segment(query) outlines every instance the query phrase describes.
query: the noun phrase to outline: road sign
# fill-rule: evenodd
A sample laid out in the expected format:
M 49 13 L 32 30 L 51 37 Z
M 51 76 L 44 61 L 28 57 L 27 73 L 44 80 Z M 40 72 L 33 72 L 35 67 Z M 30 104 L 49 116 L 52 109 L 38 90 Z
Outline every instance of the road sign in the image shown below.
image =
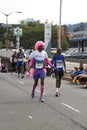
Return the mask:
M 16 27 L 18 28 L 14 28 L 14 36 L 22 36 L 22 28 Z

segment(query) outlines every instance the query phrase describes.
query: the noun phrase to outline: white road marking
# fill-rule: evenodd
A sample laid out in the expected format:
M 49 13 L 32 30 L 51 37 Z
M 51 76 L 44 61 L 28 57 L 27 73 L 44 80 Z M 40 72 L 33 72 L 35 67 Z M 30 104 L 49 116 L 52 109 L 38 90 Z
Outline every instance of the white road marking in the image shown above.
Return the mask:
M 60 103 L 63 105 L 76 112 L 81 113 L 80 111 L 76 109 L 71 106 L 69 106 L 69 105 L 62 102 Z
M 24 82 L 20 81 L 17 81 L 21 84 L 24 85 Z
M 31 119 L 32 119 L 32 116 L 29 115 L 28 118 Z

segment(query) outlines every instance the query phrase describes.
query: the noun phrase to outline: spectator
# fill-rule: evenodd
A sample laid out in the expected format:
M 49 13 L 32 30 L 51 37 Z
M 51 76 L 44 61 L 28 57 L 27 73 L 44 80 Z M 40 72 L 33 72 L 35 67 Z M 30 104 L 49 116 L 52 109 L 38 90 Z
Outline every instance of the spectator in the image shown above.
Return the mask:
M 71 73 L 72 83 L 75 83 L 80 84 L 79 80 L 80 76 L 86 73 L 84 66 L 83 68 L 83 63 L 80 63 L 78 67 L 77 66 L 73 67 L 76 69 Z

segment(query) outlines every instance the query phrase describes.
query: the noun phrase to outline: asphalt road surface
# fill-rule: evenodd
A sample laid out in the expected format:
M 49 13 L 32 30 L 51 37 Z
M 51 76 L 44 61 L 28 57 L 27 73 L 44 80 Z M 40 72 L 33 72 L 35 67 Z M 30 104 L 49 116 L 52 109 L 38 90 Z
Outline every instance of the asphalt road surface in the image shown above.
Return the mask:
M 61 92 L 62 92 L 61 96 L 59 97 L 55 97 L 55 78 L 47 77 L 46 76 L 45 85 L 45 89 L 44 96 L 45 102 L 40 104 L 39 100 L 40 90 L 40 82 L 36 90 L 36 95 L 35 99 L 31 99 L 31 92 L 33 81 L 34 80 L 27 77 L 23 79 L 18 78 L 16 74 L 11 75 L 10 73 L 0 73 L 0 130 L 87 130 L 87 89 L 84 89 L 82 85 L 79 85 L 71 84 L 70 81 L 62 80 Z

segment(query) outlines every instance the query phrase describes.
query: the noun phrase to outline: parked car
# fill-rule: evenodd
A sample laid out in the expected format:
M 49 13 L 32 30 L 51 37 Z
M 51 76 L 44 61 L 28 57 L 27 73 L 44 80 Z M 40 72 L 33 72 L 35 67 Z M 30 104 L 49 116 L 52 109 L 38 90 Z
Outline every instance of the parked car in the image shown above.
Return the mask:
M 66 51 L 62 53 L 65 57 L 66 58 L 74 58 L 74 54 L 77 54 L 78 52 L 73 50 L 71 51 Z
M 81 52 L 83 53 L 78 53 L 76 58 L 81 59 L 86 59 L 87 57 L 87 52 Z
M 77 58 L 79 53 L 80 52 L 74 52 L 76 53 L 71 53 L 70 57 L 68 58 Z

